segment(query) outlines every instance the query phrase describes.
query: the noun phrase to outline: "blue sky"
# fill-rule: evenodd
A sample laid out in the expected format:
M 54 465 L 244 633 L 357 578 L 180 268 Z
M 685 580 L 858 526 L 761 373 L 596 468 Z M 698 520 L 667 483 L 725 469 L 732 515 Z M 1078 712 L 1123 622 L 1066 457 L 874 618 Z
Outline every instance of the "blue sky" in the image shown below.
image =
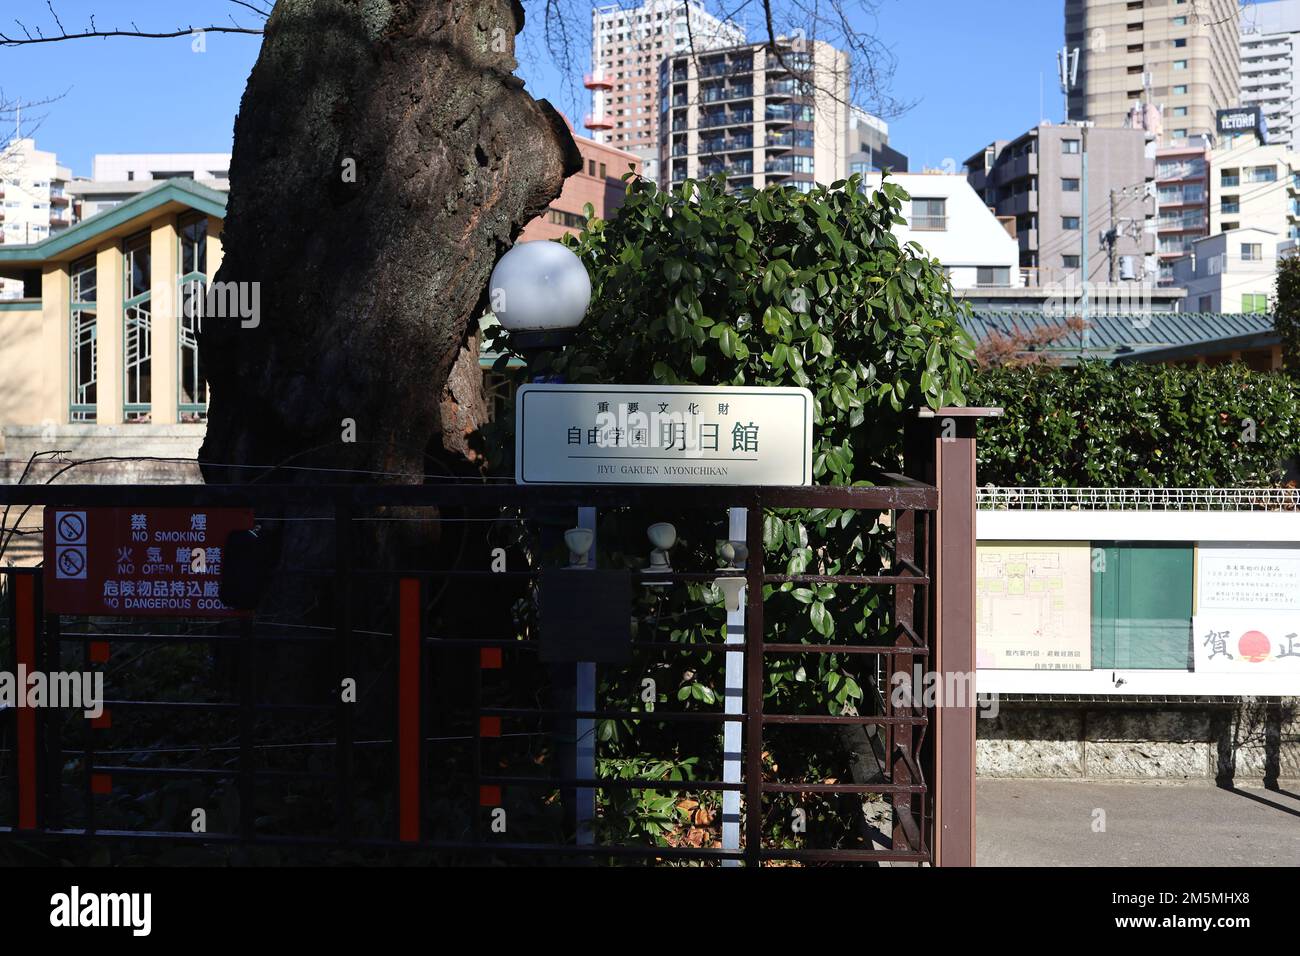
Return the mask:
M 234 116 L 258 48 L 256 37 L 208 35 L 205 53 L 194 53 L 189 40 L 91 39 L 0 50 L 0 87 L 7 97 L 31 101 L 64 94 L 62 99 L 41 110 L 45 119 L 36 134 L 40 148 L 54 150 L 77 175 L 89 175 L 91 158 L 95 152 L 223 151 L 230 149 Z M 1040 78 L 1044 118 L 1062 119 L 1063 107 L 1055 76 L 1055 50 L 1062 45 L 1062 0 L 882 0 L 875 32 L 893 48 L 899 63 L 892 90 L 900 98 L 920 101 L 909 113 L 891 121 L 891 143 L 910 157 L 913 169 L 960 162 L 990 141 L 1019 134 L 1040 119 Z M 222 21 L 232 6 L 222 0 L 56 0 L 55 6 L 69 32 L 85 26 L 93 12 L 100 27 L 136 21 L 143 29 Z M 531 19 L 519 48 L 520 70 L 532 95 L 549 99 L 578 123 L 590 104 L 580 76 L 563 76 L 543 54 L 539 17 Z M 3 0 L 0 31 L 11 32 L 14 18 L 47 27 L 51 21 L 44 0 Z

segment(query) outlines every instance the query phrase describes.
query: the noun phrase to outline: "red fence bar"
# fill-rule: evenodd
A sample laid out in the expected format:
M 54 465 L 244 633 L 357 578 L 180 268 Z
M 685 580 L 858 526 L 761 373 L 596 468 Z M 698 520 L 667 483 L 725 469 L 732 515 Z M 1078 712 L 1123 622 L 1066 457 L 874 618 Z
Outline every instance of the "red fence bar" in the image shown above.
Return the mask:
M 35 711 L 31 707 L 19 706 L 16 713 L 17 731 L 16 747 L 17 754 L 18 808 L 17 828 L 34 831 L 38 825 L 37 731 Z M 34 575 L 21 574 L 14 577 L 16 618 L 16 663 L 20 676 L 37 671 L 36 648 L 36 579 Z M 20 679 L 17 694 L 26 694 L 25 682 Z
M 402 578 L 399 585 L 399 630 L 398 695 L 399 839 L 404 842 L 418 842 L 420 838 L 420 777 L 421 755 L 420 687 L 421 681 L 420 650 L 420 580 L 412 578 Z
M 925 410 L 909 427 L 907 437 L 908 475 L 936 486 L 939 496 L 930 556 L 931 573 L 937 583 L 932 590 L 934 669 L 938 675 L 975 673 L 975 546 L 976 428 L 979 418 L 1001 416 L 1001 408 L 948 408 Z M 940 866 L 974 866 L 975 860 L 975 700 L 943 701 L 934 710 L 933 760 L 934 822 L 934 863 Z M 945 678 L 941 686 L 971 686 L 974 682 L 950 682 Z

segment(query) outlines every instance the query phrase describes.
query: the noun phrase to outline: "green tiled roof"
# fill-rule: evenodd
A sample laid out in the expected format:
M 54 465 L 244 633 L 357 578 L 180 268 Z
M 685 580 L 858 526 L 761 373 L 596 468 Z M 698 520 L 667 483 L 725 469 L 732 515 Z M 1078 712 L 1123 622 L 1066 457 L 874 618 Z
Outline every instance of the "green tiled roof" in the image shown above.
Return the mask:
M 189 179 L 178 178 L 164 181 L 157 186 L 136 195 L 114 207 L 92 216 L 37 243 L 17 245 L 0 244 L 0 266 L 12 263 L 36 264 L 54 258 L 66 251 L 170 202 L 177 202 L 214 217 L 225 218 L 227 195 Z
M 1172 350 L 1192 354 L 1210 343 L 1233 339 L 1258 340 L 1275 337 L 1272 315 L 1259 313 L 1148 312 L 1132 314 L 1095 314 L 1089 316 L 1086 330 L 1079 332 L 1070 331 L 1040 351 L 1066 358 L 1094 357 L 1111 359 L 1137 355 L 1147 359 L 1149 352 Z M 1003 334 L 1030 333 L 1064 325 L 1064 317 L 1032 311 L 980 310 L 962 323 L 978 344 L 999 331 Z

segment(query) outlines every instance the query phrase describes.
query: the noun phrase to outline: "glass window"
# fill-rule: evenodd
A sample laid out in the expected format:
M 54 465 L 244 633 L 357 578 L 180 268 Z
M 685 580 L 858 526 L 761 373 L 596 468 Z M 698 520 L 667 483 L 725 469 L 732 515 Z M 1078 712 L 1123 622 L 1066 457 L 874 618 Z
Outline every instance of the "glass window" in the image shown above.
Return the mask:
M 73 264 L 71 268 L 71 325 L 70 330 L 71 370 L 70 422 L 95 422 L 97 417 L 97 278 L 96 260 L 93 256 Z
M 979 266 L 977 270 L 977 285 L 983 287 L 1010 287 L 1010 267 L 987 267 Z
M 1075 254 L 1064 254 L 1062 257 L 1062 267 L 1068 269 L 1077 269 L 1080 265 L 1080 256 Z
M 144 234 L 127 240 L 124 246 L 124 333 L 123 337 L 124 357 L 124 419 L 129 422 L 147 422 L 151 415 L 151 272 L 150 235 Z
M 1262 244 L 1254 243 L 1243 243 L 1241 246 L 1241 257 L 1243 261 L 1258 261 L 1262 260 Z
M 946 230 L 946 198 L 913 198 L 912 203 L 912 220 L 911 227 L 915 230 Z
M 1076 216 L 1064 216 L 1062 219 L 1062 229 L 1076 231 L 1080 228 L 1080 218 Z
M 1080 140 L 1074 139 L 1062 139 L 1062 152 L 1065 154 L 1076 154 L 1080 152 Z
M 1061 183 L 1062 192 L 1076 192 L 1080 191 L 1080 178 L 1062 178 Z
M 1245 313 L 1267 313 L 1268 309 L 1267 293 L 1247 293 L 1242 295 L 1242 311 Z
M 208 220 L 206 216 L 181 217 L 178 223 L 181 272 L 179 294 L 180 309 L 178 319 L 178 420 L 182 422 L 205 421 L 208 408 L 208 385 L 202 373 L 198 345 L 204 312 L 207 282 L 207 257 Z

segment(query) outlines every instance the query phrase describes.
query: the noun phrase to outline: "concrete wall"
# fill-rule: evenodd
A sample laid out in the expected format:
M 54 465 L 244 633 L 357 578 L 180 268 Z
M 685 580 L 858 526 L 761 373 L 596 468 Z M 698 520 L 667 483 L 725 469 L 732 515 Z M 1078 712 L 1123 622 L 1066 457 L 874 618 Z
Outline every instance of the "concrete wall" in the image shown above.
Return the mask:
M 1221 704 L 1189 704 L 1142 702 L 1067 702 L 1055 703 L 1002 701 L 996 718 L 977 720 L 977 775 L 991 777 L 1164 781 L 1191 780 L 1243 784 L 1300 780 L 1300 698 L 1288 698 L 1272 705 L 1247 699 Z

